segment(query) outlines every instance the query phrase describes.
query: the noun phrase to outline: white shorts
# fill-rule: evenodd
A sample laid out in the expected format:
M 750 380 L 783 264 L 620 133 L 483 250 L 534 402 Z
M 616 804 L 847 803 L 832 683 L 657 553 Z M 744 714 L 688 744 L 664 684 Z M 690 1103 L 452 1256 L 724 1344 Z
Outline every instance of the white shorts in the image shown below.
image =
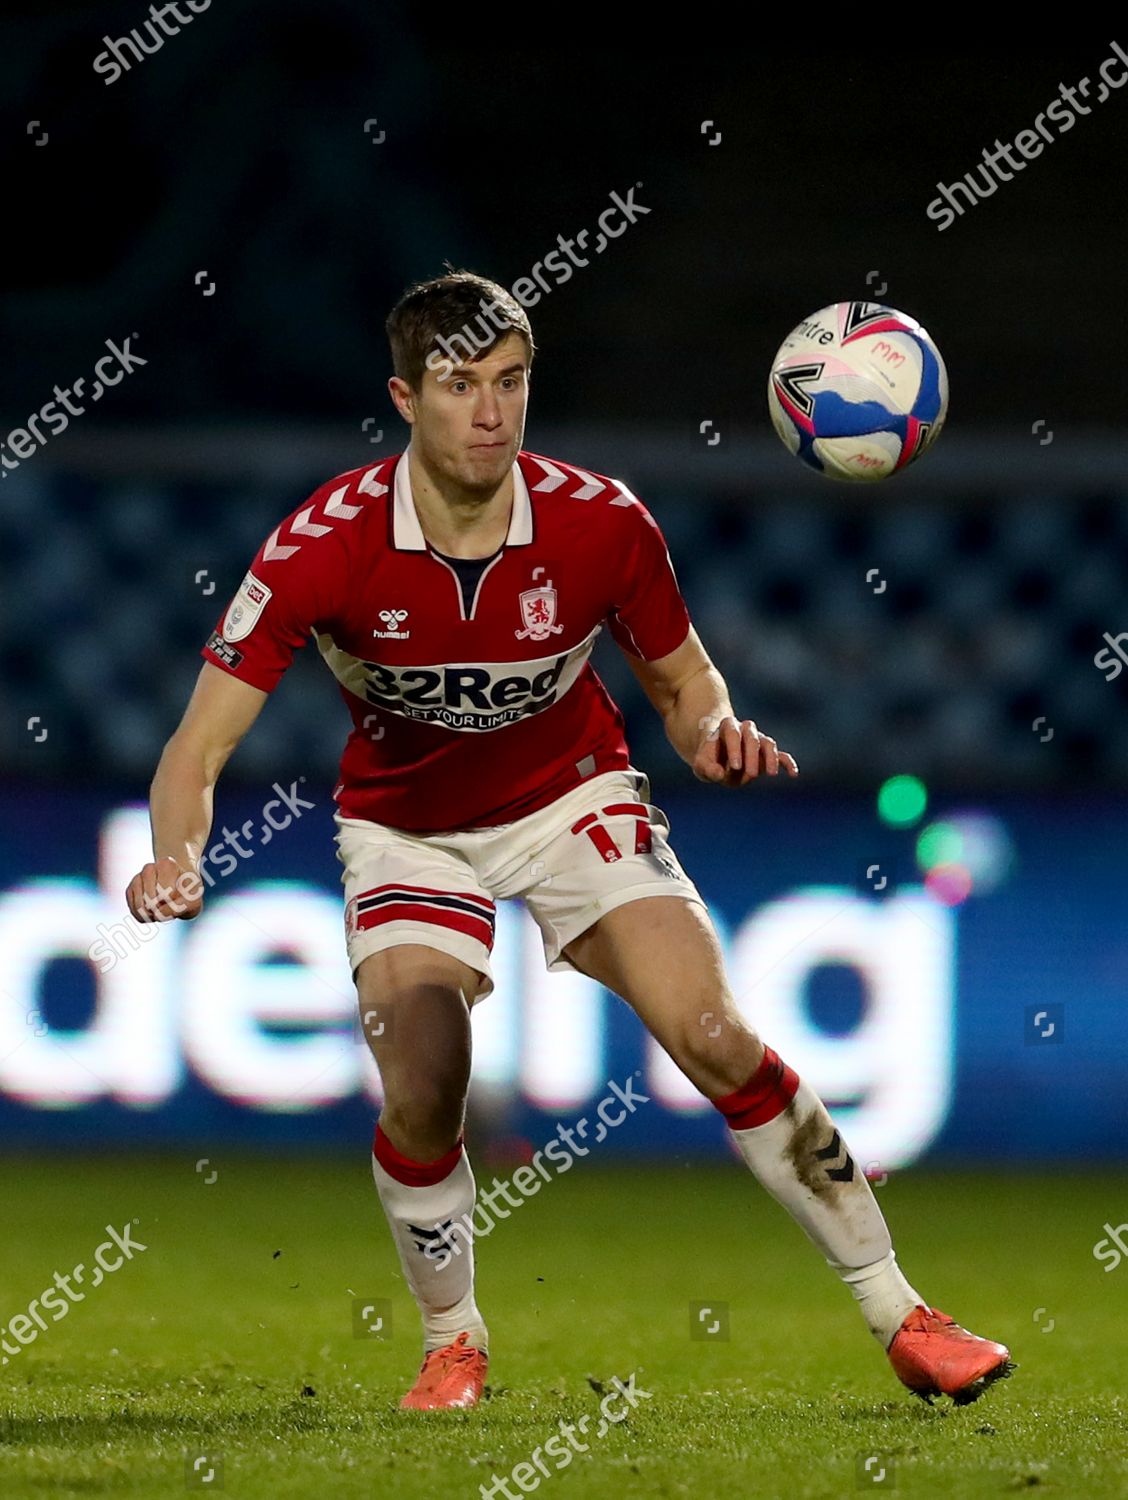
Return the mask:
M 633 768 L 593 776 L 545 807 L 508 824 L 465 831 L 419 834 L 336 814 L 338 857 L 344 866 L 348 957 L 353 972 L 368 955 L 398 944 L 423 944 L 458 957 L 486 978 L 476 999 L 484 999 L 494 988 L 490 966 L 496 900 L 520 898 L 540 928 L 548 970 L 575 969 L 561 951 L 606 912 L 641 897 L 674 895 L 706 906 L 695 885 L 681 867 L 668 842 L 669 821 L 661 809 L 649 803 L 648 776 Z

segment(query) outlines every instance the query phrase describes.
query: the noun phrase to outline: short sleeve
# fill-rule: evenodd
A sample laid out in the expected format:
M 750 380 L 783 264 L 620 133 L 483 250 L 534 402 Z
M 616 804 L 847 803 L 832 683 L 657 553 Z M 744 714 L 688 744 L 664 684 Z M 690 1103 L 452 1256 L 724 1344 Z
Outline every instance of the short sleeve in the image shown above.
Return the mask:
M 608 624 L 612 634 L 623 650 L 644 660 L 655 660 L 670 654 L 684 642 L 690 629 L 689 614 L 678 585 L 666 542 L 657 523 L 641 501 L 631 495 L 630 504 L 619 509 L 629 529 L 617 589 L 618 599 L 608 615 Z
M 312 545 L 289 531 L 290 522 L 308 515 L 309 501 L 263 542 L 240 586 L 201 652 L 206 660 L 262 691 L 271 692 L 292 662 L 294 652 L 305 644 L 313 632 L 334 617 L 338 601 L 345 596 L 346 564 L 342 539 L 336 533 L 315 537 Z M 321 490 L 312 498 L 315 504 L 322 496 Z

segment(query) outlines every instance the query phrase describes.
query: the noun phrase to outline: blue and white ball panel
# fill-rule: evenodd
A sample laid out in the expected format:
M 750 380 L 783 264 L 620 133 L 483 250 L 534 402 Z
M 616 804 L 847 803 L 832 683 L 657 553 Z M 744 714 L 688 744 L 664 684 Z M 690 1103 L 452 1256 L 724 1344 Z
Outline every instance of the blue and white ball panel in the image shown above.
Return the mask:
M 811 387 L 814 405 L 812 418 L 815 434 L 828 437 L 847 436 L 877 431 L 887 427 L 895 417 L 879 384 L 864 371 L 824 377 Z
M 812 441 L 809 452 L 799 454 L 810 464 L 829 476 L 845 480 L 867 482 L 886 477 L 898 467 L 902 451 L 902 440 L 895 434 L 884 430 L 858 436 L 817 438 Z
M 922 329 L 923 341 L 918 344 L 921 353 L 922 363 L 918 396 L 912 410 L 912 415 L 922 422 L 933 424 L 925 448 L 934 440 L 945 418 L 948 404 L 948 381 L 945 365 L 935 346 Z
M 909 333 L 889 331 L 852 343 L 842 350 L 842 358 L 851 363 L 858 372 L 880 389 L 880 397 L 887 409 L 900 414 L 911 414 L 920 394 L 924 351 Z

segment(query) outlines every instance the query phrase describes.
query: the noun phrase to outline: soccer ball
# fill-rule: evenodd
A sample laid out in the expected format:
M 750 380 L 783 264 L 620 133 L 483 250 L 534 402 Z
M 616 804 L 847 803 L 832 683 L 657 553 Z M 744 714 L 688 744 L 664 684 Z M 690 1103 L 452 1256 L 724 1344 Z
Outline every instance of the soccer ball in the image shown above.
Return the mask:
M 773 426 L 787 448 L 820 473 L 843 480 L 872 481 L 882 479 L 911 463 L 932 445 L 939 433 L 947 412 L 948 386 L 945 364 L 934 342 L 918 321 L 892 308 L 863 300 L 829 305 L 803 321 L 787 336 L 773 360 L 769 385 L 769 404 Z

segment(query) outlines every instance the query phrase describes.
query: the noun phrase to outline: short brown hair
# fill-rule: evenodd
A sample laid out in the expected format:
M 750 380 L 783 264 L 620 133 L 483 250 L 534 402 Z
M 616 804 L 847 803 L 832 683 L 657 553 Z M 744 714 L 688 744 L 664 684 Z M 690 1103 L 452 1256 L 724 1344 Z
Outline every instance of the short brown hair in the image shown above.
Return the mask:
M 436 368 L 436 363 L 475 362 L 513 331 L 524 340 L 530 367 L 536 349 L 526 311 L 506 289 L 494 281 L 465 270 L 455 270 L 449 266 L 446 275 L 411 285 L 403 294 L 385 321 L 395 374 L 416 390 L 421 389 L 425 368 Z

